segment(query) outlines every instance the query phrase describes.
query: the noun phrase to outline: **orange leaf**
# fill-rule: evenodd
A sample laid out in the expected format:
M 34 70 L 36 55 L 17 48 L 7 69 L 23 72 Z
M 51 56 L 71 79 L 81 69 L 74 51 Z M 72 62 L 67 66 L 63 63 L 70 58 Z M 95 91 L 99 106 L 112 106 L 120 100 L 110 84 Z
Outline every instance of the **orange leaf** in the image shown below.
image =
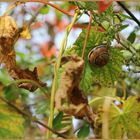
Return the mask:
M 31 26 L 32 29 L 37 29 L 43 26 L 43 23 L 41 22 L 36 22 L 32 25 Z
M 68 24 L 69 23 L 65 20 L 56 20 L 56 25 L 57 29 L 59 32 L 64 30 Z
M 44 43 L 41 47 L 41 51 L 42 55 L 49 58 L 56 55 L 56 48 L 52 42 L 47 42 L 49 43 Z
M 112 1 L 111 1 L 102 0 L 98 2 L 98 8 L 100 9 L 98 9 L 100 13 L 101 13 L 107 10 L 110 5 L 111 5 Z

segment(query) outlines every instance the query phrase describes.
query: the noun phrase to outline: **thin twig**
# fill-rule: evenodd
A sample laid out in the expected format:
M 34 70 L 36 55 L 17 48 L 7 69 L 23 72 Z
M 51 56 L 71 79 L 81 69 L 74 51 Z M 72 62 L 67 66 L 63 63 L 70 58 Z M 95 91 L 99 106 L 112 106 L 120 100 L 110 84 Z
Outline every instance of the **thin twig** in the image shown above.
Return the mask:
M 119 5 L 125 10 L 127 14 L 129 14 L 134 21 L 140 26 L 140 22 L 133 14 L 122 2 L 118 1 L 117 0 L 118 5 Z
M 20 5 L 27 2 L 36 2 L 43 3 L 52 7 L 65 14 L 69 16 L 73 16 L 73 14 L 69 13 L 69 12 L 64 10 L 49 2 L 45 0 L 19 0 L 21 1 L 17 0 L 14 4 L 12 4 L 8 10 L 4 13 L 4 15 L 8 15 L 9 11 L 13 10 L 16 6 Z
M 88 37 L 90 32 L 92 21 L 92 12 L 90 10 L 90 19 L 89 24 L 87 29 L 86 38 L 85 39 L 83 48 L 82 53 L 82 58 L 84 58 L 85 50 L 87 42 Z
M 36 11 L 35 15 L 33 15 L 29 22 L 28 21 L 27 25 L 25 25 L 28 29 L 31 25 L 36 19 L 37 15 L 38 15 L 40 10 L 42 7 L 42 5 L 37 12 Z
M 127 97 L 126 89 L 126 85 L 125 81 L 122 81 L 122 85 L 123 93 L 123 99 L 124 101 Z
M 15 1 L 13 1 L 15 2 L 11 4 L 3 15 L 6 16 L 8 16 L 10 11 L 11 11 L 19 5 L 24 3 L 25 2 L 21 2 L 17 0 Z
M 12 103 L 7 100 L 4 98 L 0 96 L 0 99 L 14 109 L 19 113 L 24 116 L 29 118 L 30 120 L 39 124 L 46 128 L 55 134 L 56 134 L 61 137 L 66 139 L 67 137 L 59 133 L 51 128 L 45 124 L 41 122 L 34 117 L 31 116 L 26 112 L 20 109 Z
M 94 20 L 98 25 L 99 26 L 105 31 L 106 31 L 106 30 L 103 25 L 99 22 L 97 21 L 96 16 L 94 12 L 95 11 L 92 11 L 92 15 Z M 86 13 L 89 17 L 90 16 L 88 12 L 85 12 L 85 15 Z
M 50 98 L 48 94 L 47 96 L 45 89 L 35 81 L 30 79 L 19 79 L 17 80 L 16 80 L 10 83 L 10 84 L 14 84 L 25 83 L 30 83 L 37 86 L 44 94 L 48 100 Z
M 135 55 L 136 51 L 135 49 L 130 42 L 126 39 L 120 34 L 117 34 L 116 38 L 115 36 L 116 41 L 122 45 L 122 46 L 128 50 L 134 55 Z

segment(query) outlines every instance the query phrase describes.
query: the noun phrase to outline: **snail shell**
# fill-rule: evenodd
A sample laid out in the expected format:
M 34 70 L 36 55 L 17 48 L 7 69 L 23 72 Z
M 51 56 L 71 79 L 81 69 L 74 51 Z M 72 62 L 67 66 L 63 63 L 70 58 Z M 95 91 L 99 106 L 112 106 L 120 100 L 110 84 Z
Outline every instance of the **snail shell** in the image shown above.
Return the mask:
M 103 45 L 100 45 L 94 48 L 90 51 L 88 56 L 89 62 L 91 65 L 98 67 L 102 67 L 107 64 L 109 59 L 109 55 L 108 50 L 105 44 L 101 44 Z

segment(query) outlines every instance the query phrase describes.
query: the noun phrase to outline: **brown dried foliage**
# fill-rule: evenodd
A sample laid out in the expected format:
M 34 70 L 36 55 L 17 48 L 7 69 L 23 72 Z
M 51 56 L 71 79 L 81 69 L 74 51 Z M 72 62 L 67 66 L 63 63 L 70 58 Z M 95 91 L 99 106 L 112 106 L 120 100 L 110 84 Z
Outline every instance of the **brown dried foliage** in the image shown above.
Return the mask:
M 15 21 L 12 17 L 8 16 L 1 16 L 0 19 L 0 63 L 4 63 L 6 65 L 7 69 L 9 69 L 15 66 L 16 64 L 15 52 L 14 47 L 15 42 L 18 40 L 19 36 L 18 29 L 17 25 Z
M 36 66 L 33 71 L 31 71 L 28 69 L 23 70 L 17 67 L 13 67 L 15 68 L 12 68 L 9 72 L 12 78 L 16 80 L 25 79 L 32 80 L 38 84 L 42 87 L 46 86 L 46 84 L 40 81 L 38 77 L 37 70 Z M 38 86 L 32 83 L 26 83 L 28 82 L 24 83 L 26 82 L 20 82 L 18 85 L 19 88 L 23 88 L 33 92 L 34 91 L 38 88 Z
M 92 110 L 88 104 L 88 102 L 87 98 L 82 91 L 79 86 L 82 76 L 83 66 L 84 68 L 84 63 L 83 59 L 74 55 L 70 59 L 65 65 L 65 69 L 63 73 L 62 72 L 61 82 L 58 89 L 56 93 L 55 100 L 55 104 L 57 109 L 66 113 L 74 116 L 78 118 L 81 118 L 86 117 L 86 118 L 91 124 L 93 121 L 95 116 L 94 115 L 92 111 Z
M 28 69 L 23 70 L 17 67 L 16 64 L 16 57 L 15 53 L 14 46 L 16 42 L 20 36 L 22 29 L 18 29 L 17 25 L 14 19 L 10 16 L 1 16 L 0 19 L 0 63 L 4 63 L 11 77 L 15 80 L 26 79 L 35 81 L 38 84 L 42 87 L 46 85 L 38 79 L 37 68 L 36 68 L 32 71 L 31 71 Z M 31 83 L 24 83 L 22 82 L 17 85 L 21 88 L 24 88 L 30 91 L 34 91 L 38 88 L 37 85 L 35 85 Z

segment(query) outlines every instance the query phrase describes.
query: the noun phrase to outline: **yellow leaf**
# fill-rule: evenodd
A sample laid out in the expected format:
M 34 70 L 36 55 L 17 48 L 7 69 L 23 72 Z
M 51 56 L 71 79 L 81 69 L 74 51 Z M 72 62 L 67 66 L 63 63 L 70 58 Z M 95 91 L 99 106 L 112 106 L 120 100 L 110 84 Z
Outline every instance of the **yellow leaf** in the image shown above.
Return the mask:
M 29 31 L 28 27 L 23 27 L 23 31 L 20 33 L 20 37 L 24 38 L 25 39 L 31 39 L 31 35 Z

